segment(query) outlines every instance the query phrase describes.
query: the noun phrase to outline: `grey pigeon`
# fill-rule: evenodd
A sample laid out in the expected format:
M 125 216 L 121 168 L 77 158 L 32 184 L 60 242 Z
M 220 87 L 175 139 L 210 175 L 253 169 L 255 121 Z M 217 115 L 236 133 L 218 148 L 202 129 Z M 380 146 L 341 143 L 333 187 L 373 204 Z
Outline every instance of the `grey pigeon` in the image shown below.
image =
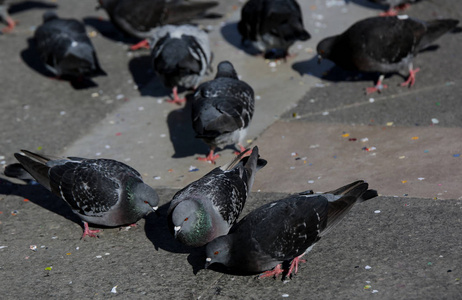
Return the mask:
M 201 84 L 197 89 L 194 95 L 192 106 L 192 117 L 193 127 L 196 133 L 196 137 L 204 140 L 210 147 L 210 151 L 207 157 L 200 157 L 197 159 L 208 161 L 214 163 L 219 156 L 214 154 L 215 148 L 238 143 L 242 152 L 243 148 L 242 144 L 254 112 L 254 91 L 248 84 L 238 79 L 237 74 L 232 64 L 227 61 L 219 62 L 215 79 Z
M 198 180 L 190 184 L 175 194 L 168 210 L 168 215 L 169 227 L 177 240 L 189 246 L 198 247 L 204 245 L 219 236 L 227 234 L 232 225 L 235 223 L 241 212 L 252 187 L 256 171 L 265 166 L 267 161 L 259 158 L 259 152 L 257 147 L 254 147 L 250 156 L 243 157 L 248 151 L 244 152 L 235 159 L 226 169 L 216 168 Z
M 377 3 L 382 5 L 386 5 L 389 9 L 385 12 L 380 14 L 382 16 L 394 16 L 398 14 L 398 10 L 405 10 L 411 3 L 415 3 L 421 0 L 368 0 L 371 2 Z
M 288 54 L 288 48 L 298 40 L 307 41 L 311 36 L 304 28 L 302 14 L 299 4 L 294 0 L 249 0 L 242 9 L 241 14 L 241 19 L 238 25 L 238 29 L 242 37 L 242 41 L 250 40 L 255 48 L 264 53 L 265 58 L 275 59 L 278 58 L 285 58 Z
M 355 203 L 366 201 L 377 196 L 377 191 L 368 189 L 368 184 L 362 181 L 357 181 L 338 189 L 324 194 L 313 194 L 312 190 L 266 204 L 248 214 L 233 227 L 228 235 L 216 238 L 206 246 L 206 268 L 215 263 L 220 263 L 232 270 L 255 273 L 267 271 L 259 277 L 267 277 L 284 273 L 281 263 L 292 262 L 286 276 L 297 272 L 299 262 L 301 257 L 310 251 L 316 242 L 328 232 L 331 228 L 342 220 Z
M 172 25 L 166 25 L 155 29 L 150 39 L 152 65 L 154 70 L 165 86 L 173 88 L 173 101 L 169 101 L 177 103 L 186 101 L 178 97 L 177 87 L 180 86 L 186 88 L 197 88 L 202 78 L 211 67 L 212 53 L 210 49 L 209 40 L 207 33 L 195 26 L 189 25 L 182 25 L 178 26 Z
M 114 227 L 133 223 L 157 209 L 159 199 L 157 193 L 149 186 L 145 184 L 137 171 L 125 164 L 111 159 L 88 159 L 76 157 L 59 158 L 55 159 L 25 150 L 21 150 L 22 153 L 15 153 L 15 157 L 22 165 L 35 179 L 39 183 L 66 202 L 77 216 L 81 218 L 84 224 L 84 232 L 82 238 L 87 235 L 92 236 L 100 230 L 89 230 L 88 223 Z
M 194 18 L 203 14 L 206 10 L 218 5 L 217 1 L 196 1 L 174 0 L 99 0 L 100 6 L 105 9 L 114 25 L 123 32 L 131 36 L 143 39 L 148 39 L 152 35 L 151 30 L 156 27 L 168 24 L 179 24 L 187 22 Z M 146 40 L 132 47 L 132 50 L 147 46 Z
M 95 50 L 90 40 L 87 35 L 84 24 L 74 19 L 60 19 L 53 11 L 48 11 L 43 16 L 44 23 L 36 29 L 34 36 L 37 50 L 46 68 L 59 77 L 69 77 L 73 79 L 81 79 L 84 77 L 92 77 L 106 74 L 101 68 L 98 61 Z
M 0 31 L 4 33 L 8 33 L 10 32 L 15 28 L 16 22 L 10 17 L 8 12 L 9 4 L 10 1 L 8 0 L 0 0 L 0 18 L 3 22 L 7 24 L 7 27 L 4 28 Z
M 427 47 L 435 40 L 456 26 L 459 21 L 451 19 L 441 19 L 429 21 L 423 21 L 409 17 L 405 15 L 394 17 L 376 17 L 364 19 L 354 24 L 342 34 L 326 38 L 317 45 L 317 51 L 320 59 L 327 58 L 344 69 L 365 72 L 377 72 L 381 74 L 376 86 L 366 89 L 366 93 L 379 92 L 388 86 L 382 84 L 384 74 L 395 73 L 408 70 L 410 77 L 401 85 L 411 87 L 415 82 L 415 75 L 420 69 L 413 69 L 413 58 L 422 50 Z

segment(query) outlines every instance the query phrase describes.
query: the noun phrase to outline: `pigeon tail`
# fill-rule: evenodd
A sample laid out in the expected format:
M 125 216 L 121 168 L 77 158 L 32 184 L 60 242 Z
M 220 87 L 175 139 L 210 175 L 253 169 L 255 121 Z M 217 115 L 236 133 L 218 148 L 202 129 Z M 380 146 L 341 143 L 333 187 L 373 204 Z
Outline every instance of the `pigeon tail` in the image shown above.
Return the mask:
M 250 156 L 246 156 L 241 159 L 235 168 L 240 168 L 241 172 L 240 177 L 246 182 L 247 186 L 247 191 L 250 192 L 252 188 L 255 176 L 256 171 L 264 167 L 267 163 L 267 161 L 259 158 L 259 151 L 256 145 L 252 150 Z M 242 152 L 238 157 L 242 157 L 246 153 L 247 153 L 249 149 Z
M 423 35 L 417 47 L 417 52 L 425 48 L 431 44 L 434 41 L 458 25 L 459 21 L 454 19 L 442 19 L 438 20 L 432 20 L 426 22 L 427 28 L 425 35 Z
M 344 216 L 348 213 L 355 203 L 359 202 L 363 202 L 378 196 L 377 191 L 373 190 L 368 190 L 368 184 L 361 180 L 359 180 L 335 190 L 325 194 L 331 194 L 339 196 L 329 201 L 328 205 L 328 209 L 327 222 L 326 229 L 321 232 L 320 236 L 322 237 L 332 229 L 337 224 L 342 220 Z
M 45 157 L 38 154 L 33 153 L 26 150 L 20 150 L 24 153 L 14 153 L 15 158 L 19 161 L 24 168 L 35 180 L 46 188 L 51 191 L 51 189 L 48 174 L 50 167 L 45 164 L 50 160 Z

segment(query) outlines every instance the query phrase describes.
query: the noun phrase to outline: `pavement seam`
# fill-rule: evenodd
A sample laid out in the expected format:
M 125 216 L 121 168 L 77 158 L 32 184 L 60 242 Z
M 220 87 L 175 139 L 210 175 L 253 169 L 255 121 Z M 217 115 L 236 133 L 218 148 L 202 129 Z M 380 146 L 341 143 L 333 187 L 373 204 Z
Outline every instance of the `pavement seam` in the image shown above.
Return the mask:
M 384 96 L 377 98 L 369 97 L 366 101 L 349 104 L 338 107 L 323 110 L 318 112 L 314 112 L 308 113 L 302 115 L 298 115 L 295 117 L 281 117 L 280 120 L 287 121 L 291 121 L 303 119 L 306 119 L 312 116 L 316 116 L 324 114 L 327 112 L 334 112 L 343 110 L 355 107 L 363 106 L 364 105 L 371 104 L 370 99 L 374 99 L 374 103 L 377 102 L 384 102 L 385 100 L 398 98 L 402 97 L 406 100 L 404 97 L 412 94 L 416 94 L 437 88 L 446 87 L 450 87 L 456 83 L 452 80 L 451 82 L 447 82 L 435 85 L 423 87 L 423 88 L 411 90 L 399 94 L 395 94 L 388 96 Z M 283 113 L 285 114 L 289 112 L 290 110 Z M 413 98 L 409 97 L 407 98 L 413 100 Z

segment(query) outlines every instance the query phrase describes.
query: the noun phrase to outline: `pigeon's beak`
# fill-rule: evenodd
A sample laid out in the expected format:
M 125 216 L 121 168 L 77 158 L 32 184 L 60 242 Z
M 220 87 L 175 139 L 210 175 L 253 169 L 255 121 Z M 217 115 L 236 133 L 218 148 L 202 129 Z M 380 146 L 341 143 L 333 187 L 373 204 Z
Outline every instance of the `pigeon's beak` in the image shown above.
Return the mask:
M 320 64 L 322 60 L 323 59 L 321 55 L 318 55 L 318 59 L 317 63 Z
M 181 230 L 181 226 L 175 226 L 174 229 L 174 234 L 175 240 L 177 237 L 177 235 L 180 230 Z
M 206 258 L 205 269 L 207 269 L 211 264 L 212 259 L 210 258 Z
M 153 212 L 158 216 L 159 216 L 158 207 L 159 206 L 154 206 L 156 207 L 152 207 Z

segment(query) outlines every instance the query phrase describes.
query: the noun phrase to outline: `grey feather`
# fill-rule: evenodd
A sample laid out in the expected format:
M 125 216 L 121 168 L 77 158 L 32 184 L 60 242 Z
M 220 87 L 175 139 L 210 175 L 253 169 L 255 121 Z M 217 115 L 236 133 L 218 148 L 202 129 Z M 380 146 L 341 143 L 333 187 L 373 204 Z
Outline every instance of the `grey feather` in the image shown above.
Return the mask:
M 159 199 L 157 193 L 150 187 L 144 183 L 139 173 L 129 166 L 117 161 L 108 159 L 88 159 L 76 157 L 54 159 L 22 149 L 22 153 L 15 153 L 15 157 L 21 164 L 35 179 L 39 183 L 66 202 L 77 216 L 85 222 L 106 226 L 119 226 L 134 223 L 151 212 L 157 209 Z
M 315 194 L 311 192 L 305 192 L 266 204 L 248 214 L 233 227 L 228 235 L 216 238 L 206 246 L 207 260 L 206 267 L 214 263 L 220 263 L 231 269 L 247 272 L 260 272 L 269 270 L 284 262 L 289 262 L 311 250 L 314 244 L 342 219 L 355 203 L 365 201 L 377 196 L 377 192 L 373 190 L 368 190 L 368 184 L 362 181 L 358 181 L 327 194 Z
M 232 167 L 225 170 L 217 167 L 203 177 L 187 186 L 175 194 L 168 210 L 168 215 L 169 227 L 172 233 L 179 241 L 189 246 L 198 247 L 204 245 L 219 236 L 227 234 L 232 225 L 235 223 L 241 212 L 252 187 L 256 171 L 266 165 L 266 161 L 259 158 L 258 148 L 254 147 L 250 156 L 241 158 L 239 162 Z

